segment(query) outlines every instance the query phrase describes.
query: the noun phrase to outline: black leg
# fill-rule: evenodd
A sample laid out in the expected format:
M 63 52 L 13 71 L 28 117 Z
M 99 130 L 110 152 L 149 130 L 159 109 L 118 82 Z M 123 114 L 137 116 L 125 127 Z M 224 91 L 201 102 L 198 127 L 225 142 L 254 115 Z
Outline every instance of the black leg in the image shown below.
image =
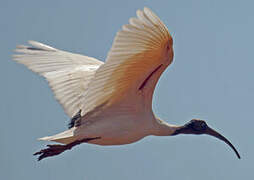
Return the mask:
M 47 145 L 47 148 L 45 149 L 43 149 L 33 154 L 34 155 L 39 155 L 38 160 L 39 161 L 43 159 L 48 157 L 53 156 L 60 154 L 65 151 L 68 150 L 73 149 L 71 148 L 82 143 L 86 143 L 87 142 L 95 139 L 99 139 L 101 137 L 96 137 L 94 138 L 86 138 L 82 140 L 75 141 L 69 144 L 63 145 L 58 144 L 52 145 Z

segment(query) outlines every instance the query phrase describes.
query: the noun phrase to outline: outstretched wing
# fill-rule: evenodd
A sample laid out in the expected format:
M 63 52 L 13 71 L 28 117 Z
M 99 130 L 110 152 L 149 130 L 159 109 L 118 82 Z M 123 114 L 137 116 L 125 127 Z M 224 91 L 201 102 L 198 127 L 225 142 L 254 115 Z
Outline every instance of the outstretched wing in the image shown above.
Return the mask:
M 148 8 L 144 8 L 144 11 L 138 10 L 137 13 L 137 18 L 132 18 L 129 20 L 129 24 L 123 26 L 121 31 L 118 32 L 114 40 L 112 47 L 107 56 L 106 63 L 99 67 L 94 78 L 89 85 L 89 87 L 85 97 L 86 102 L 82 109 L 82 115 L 86 114 L 102 104 L 109 103 L 122 102 L 130 99 L 135 100 L 136 97 L 143 93 L 150 100 L 148 103 L 152 103 L 152 97 L 155 86 L 161 74 L 172 61 L 173 59 L 173 49 L 172 47 L 173 41 L 166 27 L 158 17 Z
M 56 98 L 60 103 L 63 107 L 66 113 L 71 117 L 75 114 L 81 109 L 82 103 L 82 97 L 87 89 L 88 88 L 88 84 L 93 77 L 96 71 L 103 62 L 93 58 L 77 54 L 67 52 L 60 50 L 54 48 L 38 42 L 33 41 L 29 41 L 30 46 L 26 46 L 22 45 L 18 46 L 16 50 L 19 54 L 14 54 L 13 59 L 19 63 L 23 64 L 33 71 L 46 78 L 49 84 L 53 91 Z

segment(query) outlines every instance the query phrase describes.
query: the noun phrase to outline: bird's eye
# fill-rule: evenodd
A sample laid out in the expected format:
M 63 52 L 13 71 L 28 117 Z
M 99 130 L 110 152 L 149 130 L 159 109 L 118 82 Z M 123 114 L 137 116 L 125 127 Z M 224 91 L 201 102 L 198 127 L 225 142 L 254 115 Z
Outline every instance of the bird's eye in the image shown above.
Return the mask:
M 201 129 L 205 129 L 206 127 L 206 123 L 204 122 L 202 122 L 200 126 L 203 128 Z

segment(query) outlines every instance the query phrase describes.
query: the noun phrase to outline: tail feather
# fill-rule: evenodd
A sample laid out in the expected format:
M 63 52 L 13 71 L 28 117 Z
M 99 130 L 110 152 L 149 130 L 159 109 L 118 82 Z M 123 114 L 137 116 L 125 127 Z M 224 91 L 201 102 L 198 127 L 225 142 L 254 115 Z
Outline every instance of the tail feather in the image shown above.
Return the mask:
M 64 144 L 68 144 L 75 141 L 76 139 L 77 141 L 77 136 L 74 135 L 74 128 L 67 130 L 63 132 L 52 136 L 48 136 L 37 139 L 40 140 L 47 141 L 51 141 L 58 142 Z

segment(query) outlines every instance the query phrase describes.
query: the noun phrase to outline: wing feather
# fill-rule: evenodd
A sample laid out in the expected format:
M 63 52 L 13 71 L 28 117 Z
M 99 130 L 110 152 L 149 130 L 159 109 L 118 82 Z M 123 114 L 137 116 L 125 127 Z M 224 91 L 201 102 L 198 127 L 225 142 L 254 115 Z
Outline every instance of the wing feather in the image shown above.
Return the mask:
M 129 24 L 123 26 L 121 31 L 116 34 L 112 47 L 107 56 L 106 63 L 99 67 L 95 74 L 93 81 L 91 81 L 84 97 L 86 102 L 83 106 L 81 115 L 83 115 L 91 111 L 102 104 L 106 103 L 111 104 L 121 101 L 122 102 L 129 98 L 129 99 L 139 95 L 138 91 L 140 87 L 147 79 L 159 66 L 163 66 L 162 71 L 156 74 L 156 77 L 153 81 L 149 91 L 153 93 L 155 85 L 160 75 L 172 61 L 173 57 L 172 43 L 173 43 L 172 39 L 166 27 L 154 13 L 149 8 L 144 8 L 144 11 L 138 10 L 137 13 L 137 18 L 132 18 L 129 20 Z
M 71 53 L 56 49 L 47 45 L 37 42 L 33 41 L 29 41 L 30 46 L 21 45 L 17 46 L 16 52 L 20 54 L 14 54 L 13 59 L 19 63 L 23 64 L 33 71 L 46 78 L 50 86 L 53 91 L 56 98 L 63 107 L 66 113 L 71 117 L 81 109 L 83 101 L 83 96 L 88 87 L 89 82 L 90 82 L 99 66 L 104 63 L 94 58 L 77 54 Z

